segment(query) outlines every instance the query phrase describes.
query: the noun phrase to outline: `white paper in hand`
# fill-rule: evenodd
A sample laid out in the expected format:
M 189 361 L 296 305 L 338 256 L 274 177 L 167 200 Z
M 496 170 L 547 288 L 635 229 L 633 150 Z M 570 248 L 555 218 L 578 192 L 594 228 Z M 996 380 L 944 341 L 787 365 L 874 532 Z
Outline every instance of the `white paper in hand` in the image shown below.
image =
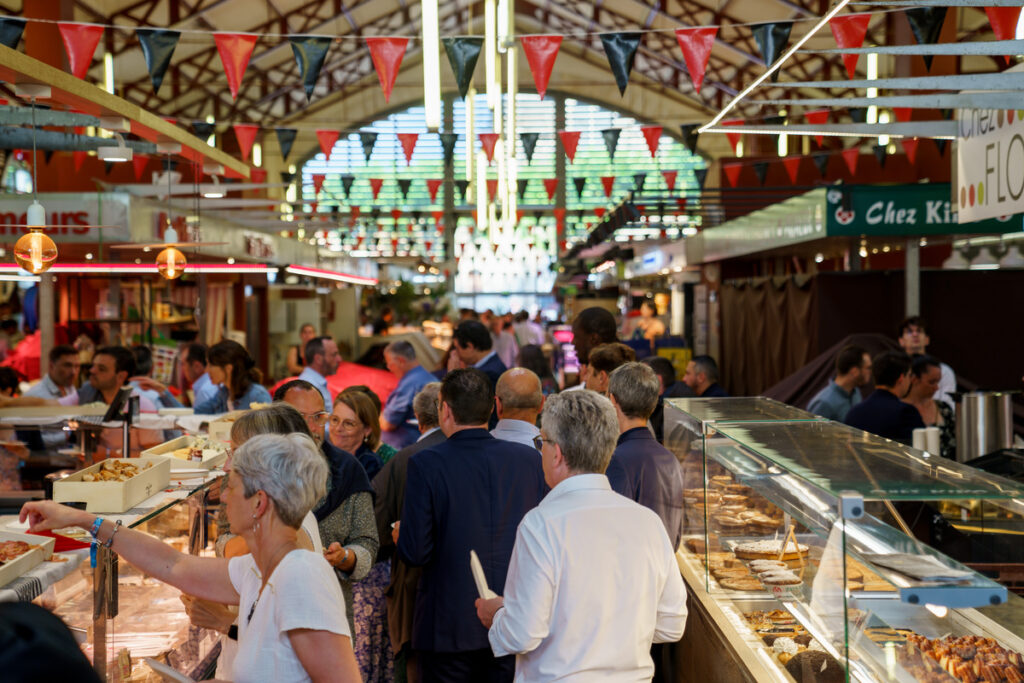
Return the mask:
M 153 658 L 145 658 L 145 662 L 149 665 L 151 669 L 162 677 L 164 681 L 170 681 L 174 683 L 194 683 L 194 679 L 184 675 L 172 668 Z
M 475 550 L 470 550 L 470 558 L 471 570 L 479 595 L 482 599 L 486 600 L 498 597 L 488 586 L 486 578 L 481 564 Z

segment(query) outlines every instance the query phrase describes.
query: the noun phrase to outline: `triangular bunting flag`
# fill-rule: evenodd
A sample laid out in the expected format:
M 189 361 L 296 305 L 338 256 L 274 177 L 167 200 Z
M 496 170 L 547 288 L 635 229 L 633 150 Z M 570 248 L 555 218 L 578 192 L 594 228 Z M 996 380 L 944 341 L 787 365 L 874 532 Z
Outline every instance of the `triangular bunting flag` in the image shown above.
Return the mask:
M 825 177 L 830 156 L 828 152 L 819 152 L 812 155 L 812 159 L 819 173 L 820 177 Z
M 373 199 L 376 200 L 377 199 L 383 184 L 384 180 L 383 178 L 370 178 L 369 182 L 372 192 Z
M 159 91 L 166 71 L 180 37 L 180 31 L 160 29 L 136 28 L 135 33 L 140 43 L 153 87 L 155 93 Z
M 694 169 L 693 172 L 695 180 L 699 188 L 703 189 L 706 181 L 707 173 L 708 173 L 707 168 L 701 168 L 697 169 Z
M 142 154 L 134 153 L 132 158 L 135 179 L 137 183 L 142 182 L 142 178 L 146 167 L 149 161 L 149 157 Z
M 75 150 L 72 154 L 73 158 L 74 168 L 76 172 L 80 171 L 83 164 L 88 155 L 88 152 L 84 150 Z
M 788 42 L 793 23 L 792 21 L 783 21 L 754 24 L 751 29 L 760 52 L 765 61 L 766 66 L 771 66 L 778 58 L 785 49 Z M 772 82 L 776 82 L 780 71 L 776 70 L 771 77 Z
M 549 202 L 554 201 L 554 199 L 558 184 L 557 178 L 544 178 L 543 182 L 547 195 Z
M 742 133 L 726 133 L 726 136 L 732 148 L 734 153 L 736 153 L 738 144 L 742 137 Z M 741 119 L 733 119 L 729 120 L 723 121 L 721 123 L 722 126 L 734 126 L 741 125 L 744 121 Z
M 340 176 L 342 190 L 347 200 L 350 194 L 351 189 L 355 180 L 355 176 L 350 174 L 345 174 Z M 358 207 L 352 207 L 358 213 Z
M 897 122 L 905 123 L 910 121 L 913 113 L 912 107 L 893 107 L 893 113 Z
M 458 197 L 462 197 L 464 203 L 466 195 L 469 185 L 469 181 L 464 179 L 459 179 L 454 181 L 454 184 L 457 190 L 456 195 Z
M 489 163 L 493 160 L 495 145 L 500 137 L 500 133 L 480 133 L 478 136 L 483 150 Z
M 661 135 L 663 130 L 662 126 L 641 126 L 641 131 L 647 143 L 652 158 L 655 158 L 659 145 Z
M 297 129 L 277 127 L 275 131 L 281 153 L 282 160 L 287 160 L 297 134 Z
M 439 233 L 442 226 L 443 218 L 443 211 L 439 210 L 435 210 L 430 213 L 435 223 L 439 227 Z
M 490 201 L 495 201 L 496 194 L 498 185 L 497 179 L 486 179 L 486 185 L 487 191 Z
M 58 22 L 58 27 L 65 47 L 72 73 L 77 78 L 82 79 L 86 77 L 99 41 L 105 28 L 101 25 L 66 22 Z
M 328 129 L 317 129 L 315 132 L 317 138 L 322 152 L 325 154 L 326 160 L 330 159 L 333 148 L 340 135 L 339 131 Z
M 437 192 L 443 183 L 443 179 L 427 179 L 426 182 L 431 203 L 436 203 Z
M 676 181 L 678 172 L 674 170 L 663 170 L 662 173 L 667 188 L 670 193 L 675 190 Z
M 985 7 L 985 11 L 997 40 L 1011 40 L 1015 38 L 1016 30 L 1019 20 L 1021 11 L 1021 7 Z M 1010 55 L 1005 55 L 1004 58 L 1008 65 L 1010 62 Z
M 333 41 L 333 37 L 318 35 L 291 35 L 289 39 L 304 88 L 308 103 L 310 100 L 330 46 Z
M 633 175 L 634 185 L 636 192 L 642 192 L 644 188 L 647 174 L 642 172 Z
M 863 107 L 849 107 L 848 112 L 852 122 L 862 124 L 866 122 L 867 118 L 867 108 Z
M 573 162 L 579 140 L 581 135 L 580 131 L 564 131 L 557 131 L 565 153 L 571 163 Z
M 829 24 L 838 48 L 860 48 L 864 41 L 871 16 L 868 12 L 861 14 L 853 14 L 839 15 L 830 20 Z M 843 54 L 842 57 L 850 79 L 855 79 L 856 69 L 860 54 Z
M 577 177 L 572 179 L 579 199 L 581 199 L 585 188 L 586 181 L 586 177 Z
M 901 143 L 910 164 L 913 165 L 916 163 L 916 156 L 920 139 L 914 138 L 905 138 L 901 139 Z
M 326 174 L 312 174 L 313 185 L 314 189 L 314 196 L 318 196 L 322 189 L 324 182 L 326 178 Z
M 841 154 L 851 175 L 855 177 L 860 155 L 860 151 L 858 147 L 853 147 L 842 150 Z
M 880 167 L 884 168 L 887 158 L 887 145 L 874 145 L 872 149 L 875 157 Z
M 606 207 L 594 207 L 594 213 L 600 220 L 604 216 L 606 212 Z
M 934 7 L 919 7 L 905 10 L 905 14 L 915 37 L 919 45 L 931 45 L 938 41 L 948 8 L 936 6 Z M 923 56 L 926 69 L 930 69 L 933 56 L 928 54 Z
M 791 156 L 782 158 L 782 162 L 789 178 L 792 184 L 796 185 L 800 165 L 802 158 L 799 156 Z
M 742 169 L 742 164 L 738 162 L 731 163 L 723 163 L 723 169 L 731 187 L 736 187 L 738 183 L 740 173 Z
M 199 121 L 193 121 L 190 125 L 196 136 L 205 141 L 215 132 L 215 124 Z
M 704 78 L 711 51 L 717 35 L 718 27 L 680 28 L 674 32 L 682 52 L 687 69 L 696 92 L 700 91 Z
M 250 180 L 254 183 L 262 184 L 266 182 L 267 176 L 267 170 L 260 168 L 250 168 Z
M 612 72 L 621 95 L 623 95 L 627 86 L 630 73 L 633 67 L 636 52 L 639 46 L 642 36 L 640 32 L 620 32 L 618 33 L 603 33 L 599 35 Z
M 452 164 L 454 159 L 454 148 L 457 141 L 457 134 L 453 133 L 440 133 L 439 136 L 443 150 L 444 164 L 447 166 Z
M 291 184 L 295 179 L 297 173 L 287 172 L 280 172 L 280 177 L 282 182 L 286 184 Z
M 479 56 L 481 52 L 484 40 L 483 36 L 469 36 L 467 37 L 446 37 L 441 39 L 454 75 L 460 95 L 464 100 L 468 91 Z
M 609 155 L 609 159 L 613 161 L 617 145 L 617 143 L 620 136 L 621 130 L 617 128 L 609 128 L 601 130 L 601 134 L 605 145 Z
M 556 220 L 556 231 L 560 232 L 564 231 L 565 222 L 566 210 L 565 208 L 556 208 L 552 210 Z
M 610 199 L 614 186 L 615 178 L 614 176 L 602 176 L 601 181 L 604 188 L 605 196 Z
M 934 140 L 940 157 L 943 156 L 947 145 L 949 141 L 947 139 L 943 139 L 935 138 Z
M 519 178 L 517 181 L 517 192 L 518 196 L 521 201 L 525 199 L 525 195 L 528 187 L 529 182 L 529 178 Z
M 359 137 L 366 161 L 370 159 L 378 134 L 374 132 L 360 131 L 359 133 Z
M 754 172 L 758 179 L 760 184 L 764 185 L 770 163 L 766 161 L 757 161 L 752 164 Z
M 418 133 L 399 133 L 397 134 L 407 162 L 407 165 L 411 163 L 412 156 L 418 139 Z
M 44 150 L 43 155 L 44 153 L 44 161 L 46 165 L 49 165 L 52 158 L 56 150 Z
M 11 49 L 17 49 L 17 46 L 21 39 L 27 22 L 25 19 L 14 17 L 4 17 L 0 19 L 0 44 Z
M 233 127 L 239 147 L 242 159 L 247 162 L 257 134 L 260 128 L 257 124 L 234 124 Z
M 400 192 L 403 198 L 407 200 L 407 196 L 409 191 L 411 187 L 411 179 L 404 178 L 406 179 L 397 179 L 397 183 Z
M 402 37 L 368 37 L 366 41 L 384 93 L 385 101 L 388 102 L 408 44 L 408 38 Z
M 104 161 L 104 173 L 108 176 L 115 165 L 115 162 L 108 161 Z
M 697 150 L 697 143 L 699 135 L 698 131 L 701 124 L 684 124 L 680 126 L 682 141 L 685 147 L 689 150 L 691 154 L 696 154 Z
M 532 159 L 539 137 L 539 133 L 533 132 L 529 132 L 525 133 L 520 133 L 520 137 L 527 160 L 528 164 L 532 163 Z
M 256 34 L 249 34 L 213 33 L 214 39 L 228 82 L 230 91 L 233 99 L 237 99 L 241 82 L 248 65 L 253 50 L 258 38 Z
M 544 98 L 553 68 L 563 37 L 559 35 L 540 35 L 538 36 L 524 36 L 520 38 L 527 61 L 534 79 L 539 98 Z
M 829 116 L 829 110 L 824 109 L 805 112 L 804 115 L 807 122 L 813 125 L 823 125 L 827 123 Z M 819 147 L 823 144 L 823 135 L 813 135 Z

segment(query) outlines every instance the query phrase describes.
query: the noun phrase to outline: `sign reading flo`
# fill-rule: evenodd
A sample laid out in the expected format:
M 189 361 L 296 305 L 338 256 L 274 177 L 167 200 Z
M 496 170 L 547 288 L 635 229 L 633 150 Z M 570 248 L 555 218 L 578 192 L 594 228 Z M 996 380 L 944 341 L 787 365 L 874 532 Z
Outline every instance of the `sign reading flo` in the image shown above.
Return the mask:
M 963 223 L 1004 216 L 1024 211 L 1024 110 L 965 110 L 958 110 L 957 194 L 959 202 L 959 222 Z

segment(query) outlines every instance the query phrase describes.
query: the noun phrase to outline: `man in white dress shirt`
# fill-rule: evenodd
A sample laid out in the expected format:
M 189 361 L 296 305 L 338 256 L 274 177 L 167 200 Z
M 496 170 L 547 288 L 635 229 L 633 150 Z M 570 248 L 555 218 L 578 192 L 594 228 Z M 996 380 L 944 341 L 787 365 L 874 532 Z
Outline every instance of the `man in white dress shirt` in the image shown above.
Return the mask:
M 517 653 L 515 681 L 549 680 L 610 683 L 650 680 L 655 670 L 650 654 L 652 642 L 671 642 L 682 638 L 687 614 L 686 593 L 664 525 L 652 511 L 612 491 L 604 474 L 619 435 L 616 414 L 609 400 L 589 390 L 550 396 L 542 416 L 542 455 L 545 478 L 552 491 L 520 522 L 502 597 L 476 601 L 478 617 L 489 630 L 489 642 L 496 657 Z
M 327 336 L 319 336 L 308 342 L 304 350 L 304 355 L 306 366 L 298 378 L 307 381 L 318 389 L 323 397 L 326 411 L 331 412 L 333 405 L 333 398 L 329 389 L 327 377 L 337 372 L 341 360 L 339 351 L 334 340 Z
M 499 439 L 516 442 L 536 448 L 535 439 L 540 432 L 536 425 L 538 417 L 543 407 L 544 397 L 538 376 L 530 370 L 516 367 L 505 371 L 497 382 L 495 399 L 498 423 L 491 431 L 492 436 Z

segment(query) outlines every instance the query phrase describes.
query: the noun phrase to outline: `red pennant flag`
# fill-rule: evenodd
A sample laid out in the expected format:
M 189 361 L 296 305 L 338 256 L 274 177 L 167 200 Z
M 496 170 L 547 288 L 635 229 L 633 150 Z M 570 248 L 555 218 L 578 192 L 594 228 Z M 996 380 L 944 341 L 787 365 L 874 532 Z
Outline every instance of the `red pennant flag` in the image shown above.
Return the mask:
M 556 208 L 552 210 L 556 220 L 556 232 L 563 232 L 565 225 L 565 219 L 566 209 L 562 208 Z
M 866 13 L 863 14 L 851 14 L 836 16 L 830 21 L 830 27 L 838 48 L 860 48 L 864 41 L 871 15 Z M 842 57 L 850 79 L 854 79 L 860 54 L 843 54 Z
M 645 126 L 640 129 L 645 138 L 652 157 L 653 159 L 656 155 L 660 140 L 660 138 L 663 128 L 660 126 Z
M 384 181 L 383 178 L 370 178 L 369 181 L 371 187 L 372 193 L 374 200 L 376 200 L 378 196 Z
M 73 156 L 74 168 L 76 172 L 79 172 L 85 160 L 88 155 L 88 152 L 84 150 L 73 150 Z
M 897 121 L 900 122 L 909 122 L 911 118 L 912 114 L 912 108 L 908 107 L 894 107 L 893 112 Z
M 581 133 L 578 131 L 558 131 L 558 134 L 561 139 L 566 155 L 569 159 L 570 163 L 574 162 L 574 158 Z
M 677 207 L 677 211 L 681 212 L 685 211 L 687 206 L 687 198 L 681 197 L 676 199 Z
M 790 156 L 782 159 L 786 171 L 791 181 L 791 183 L 796 184 L 800 165 L 802 158 L 799 156 Z
M 827 122 L 829 115 L 829 110 L 825 109 L 821 109 L 803 113 L 805 118 L 811 125 L 823 125 Z M 815 135 L 814 138 L 820 147 L 823 143 L 823 135 Z
M 339 131 L 326 129 L 317 129 L 315 132 L 322 152 L 325 154 L 326 160 L 329 160 L 333 149 L 333 147 L 339 137 Z
M 149 160 L 148 156 L 139 154 L 133 154 L 133 160 L 134 174 L 136 182 L 142 182 L 142 177 Z
M 985 7 L 985 11 L 997 40 L 1011 40 L 1015 38 L 1016 29 L 1021 11 L 1021 7 Z M 1008 65 L 1010 62 L 1010 55 L 1005 55 L 1004 58 Z
M 443 211 L 439 210 L 436 210 L 431 212 L 432 217 L 437 225 L 440 226 L 443 221 Z
M 357 247 L 361 247 L 362 244 L 364 240 L 364 236 L 359 234 L 356 238 L 356 243 Z
M 855 176 L 859 158 L 860 152 L 856 146 L 842 151 L 841 154 L 850 172 L 851 176 Z
M 320 193 L 326 178 L 326 174 L 313 174 L 312 176 L 314 188 L 314 192 L 317 197 Z
M 736 187 L 739 180 L 739 176 L 742 169 L 742 163 L 724 163 L 723 167 L 731 187 Z
M 424 243 L 425 247 L 428 252 L 431 250 L 432 245 L 432 241 L 425 241 Z
M 559 35 L 544 35 L 540 36 L 525 36 L 520 38 L 536 87 L 539 97 L 543 99 L 563 37 Z
M 916 163 L 916 157 L 919 141 L 917 138 L 907 139 L 905 138 L 900 140 L 908 160 L 912 165 Z
M 396 251 L 399 243 L 399 239 L 397 238 L 393 238 L 391 239 L 392 251 Z
M 243 161 L 248 161 L 251 150 L 253 146 L 260 127 L 255 124 L 234 124 L 233 127 Z
M 369 50 L 383 90 L 386 102 L 388 102 L 403 58 L 408 44 L 408 38 L 400 37 L 371 37 L 366 39 Z
M 595 207 L 594 212 L 596 216 L 600 219 L 604 216 L 606 211 L 605 207 Z
M 615 180 L 615 176 L 606 176 L 600 178 L 603 185 L 606 197 L 610 198 L 612 193 Z
M 667 188 L 670 192 L 674 191 L 678 172 L 674 170 L 666 170 L 662 172 Z
M 318 206 L 318 201 L 314 200 L 311 204 L 311 213 L 315 214 L 316 212 L 317 214 Z
M 485 152 L 489 164 L 493 159 L 493 157 L 496 143 L 501 135 L 497 133 L 480 133 L 478 136 L 481 142 L 482 147 Z
M 257 35 L 247 34 L 214 33 L 214 39 L 228 82 L 230 91 L 233 99 L 237 98 L 241 81 L 245 72 L 258 37 Z
M 497 179 L 487 179 L 486 182 L 487 190 L 490 200 L 493 202 L 495 199 L 498 186 L 498 182 Z
M 436 196 L 439 189 L 443 183 L 443 179 L 427 179 L 426 183 L 430 197 L 432 203 L 436 202 Z
M 685 62 L 695 90 L 699 93 L 703 82 L 712 47 L 717 36 L 718 28 L 714 27 L 691 28 L 677 29 L 675 33 L 684 57 Z
M 519 224 L 522 220 L 525 214 L 524 210 L 518 209 L 517 208 L 516 215 L 516 224 Z
M 667 239 L 667 229 L 663 228 L 660 231 L 660 238 L 663 239 Z
M 396 225 L 400 221 L 402 215 L 402 211 L 396 208 L 391 210 L 390 214 L 392 218 Z
M 407 165 L 411 164 L 411 160 L 418 138 L 418 133 L 397 133 L 398 137 L 402 146 L 405 157 L 407 161 Z
M 726 136 L 735 154 L 736 152 L 737 146 L 742 136 L 742 133 L 726 133 Z M 730 119 L 732 120 L 722 121 L 720 125 L 727 126 L 735 126 L 743 123 L 743 119 Z
M 360 215 L 360 207 L 355 205 L 351 206 L 350 205 L 349 226 L 353 227 Z M 360 241 L 361 243 L 361 236 Z
M 58 22 L 58 26 L 70 64 L 72 75 L 82 80 L 86 77 L 99 41 L 102 36 L 104 28 L 102 25 L 86 24 L 67 22 Z
M 265 169 L 257 168 L 252 168 L 250 172 L 250 180 L 255 183 L 265 183 L 267 178 L 267 172 Z
M 549 201 L 554 201 L 555 193 L 557 189 L 558 182 L 557 178 L 547 178 L 543 179 L 543 183 L 546 190 Z

